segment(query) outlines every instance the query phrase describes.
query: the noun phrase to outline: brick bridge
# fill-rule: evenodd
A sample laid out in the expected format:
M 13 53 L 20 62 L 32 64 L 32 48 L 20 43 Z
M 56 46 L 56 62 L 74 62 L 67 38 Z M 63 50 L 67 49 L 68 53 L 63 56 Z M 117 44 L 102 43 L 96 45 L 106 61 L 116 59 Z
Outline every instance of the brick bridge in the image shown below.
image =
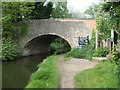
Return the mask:
M 29 20 L 28 23 L 28 32 L 26 36 L 21 38 L 20 41 L 21 51 L 24 56 L 37 54 L 40 53 L 44 53 L 49 51 L 49 46 L 52 40 L 56 37 L 57 37 L 57 36 L 62 38 L 68 42 L 71 47 L 72 48 L 78 46 L 78 37 L 81 36 L 85 37 L 88 36 L 91 38 L 92 34 L 92 31 L 93 29 L 96 30 L 96 21 L 91 19 L 86 20 L 78 19 L 43 19 L 39 20 Z

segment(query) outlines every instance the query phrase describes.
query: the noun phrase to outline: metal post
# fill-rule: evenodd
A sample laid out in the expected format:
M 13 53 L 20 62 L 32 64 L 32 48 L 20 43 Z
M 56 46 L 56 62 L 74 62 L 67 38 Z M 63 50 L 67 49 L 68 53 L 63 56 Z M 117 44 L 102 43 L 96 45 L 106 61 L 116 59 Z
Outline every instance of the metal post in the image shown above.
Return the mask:
M 111 51 L 114 51 L 114 30 L 111 30 Z
M 98 47 L 98 30 L 96 30 L 96 50 Z

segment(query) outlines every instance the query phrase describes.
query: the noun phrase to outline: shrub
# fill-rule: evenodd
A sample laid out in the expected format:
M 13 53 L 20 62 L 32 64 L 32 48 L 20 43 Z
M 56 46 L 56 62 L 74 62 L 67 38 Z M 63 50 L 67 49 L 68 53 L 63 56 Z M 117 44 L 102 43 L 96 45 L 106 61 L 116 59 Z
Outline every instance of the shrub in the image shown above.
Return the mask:
M 82 47 L 82 49 L 75 48 L 71 50 L 71 51 L 67 53 L 66 57 L 70 57 L 79 58 L 85 58 L 91 60 L 92 59 L 92 55 L 94 51 L 94 47 L 91 45 L 86 45 Z
M 85 55 L 85 59 L 91 60 L 94 52 L 94 47 L 91 45 L 86 45 L 83 49 L 85 53 L 86 51 Z
M 109 50 L 101 47 L 97 48 L 95 51 L 94 49 L 93 57 L 104 57 L 108 54 Z
M 114 52 L 112 52 L 110 61 L 114 63 L 116 63 L 116 65 L 119 65 L 120 63 L 120 52 L 116 51 Z
M 80 58 L 84 58 L 84 54 L 82 54 L 83 52 L 79 49 L 75 48 L 73 49 L 69 52 L 67 53 L 66 57 L 71 57 Z
M 50 47 L 52 52 L 56 54 L 66 53 L 66 52 L 70 51 L 70 44 L 69 46 L 68 42 L 61 38 L 57 38 L 51 43 Z
M 71 51 L 67 53 L 66 57 L 70 57 L 79 58 L 84 58 L 90 60 L 93 58 L 91 57 L 104 57 L 108 54 L 109 50 L 108 49 L 100 48 L 99 48 L 95 50 L 93 45 L 89 44 L 90 45 L 86 45 L 82 47 L 82 49 L 75 48 L 71 50 Z
M 18 51 L 18 45 L 17 40 L 11 37 L 7 37 L 6 39 L 4 36 L 3 40 L 2 49 L 2 57 L 0 57 L 1 58 L 3 59 L 1 60 L 12 60 L 16 57 L 20 55 Z

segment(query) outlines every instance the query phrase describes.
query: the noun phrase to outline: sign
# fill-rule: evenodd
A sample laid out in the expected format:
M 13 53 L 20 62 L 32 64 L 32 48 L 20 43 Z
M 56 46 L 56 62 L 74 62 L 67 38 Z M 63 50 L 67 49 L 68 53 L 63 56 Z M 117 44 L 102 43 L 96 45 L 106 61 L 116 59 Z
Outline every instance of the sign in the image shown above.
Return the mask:
M 80 45 L 84 45 L 89 44 L 89 36 L 85 37 L 80 37 L 79 35 L 78 40 L 78 44 Z
M 82 49 L 82 45 L 80 45 L 79 44 L 78 49 Z

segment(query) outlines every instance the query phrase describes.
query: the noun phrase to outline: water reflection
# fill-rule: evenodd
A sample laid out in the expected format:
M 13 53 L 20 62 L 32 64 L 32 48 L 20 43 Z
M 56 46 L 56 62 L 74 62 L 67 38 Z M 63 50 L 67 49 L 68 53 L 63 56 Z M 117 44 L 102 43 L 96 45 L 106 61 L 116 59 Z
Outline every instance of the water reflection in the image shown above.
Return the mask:
M 43 54 L 32 56 L 21 58 L 13 61 L 7 62 L 2 62 L 2 87 L 5 88 L 23 88 L 27 85 L 29 80 L 32 73 L 37 70 L 37 66 L 40 62 L 44 61 L 42 60 L 51 54 L 47 53 L 45 54 Z

